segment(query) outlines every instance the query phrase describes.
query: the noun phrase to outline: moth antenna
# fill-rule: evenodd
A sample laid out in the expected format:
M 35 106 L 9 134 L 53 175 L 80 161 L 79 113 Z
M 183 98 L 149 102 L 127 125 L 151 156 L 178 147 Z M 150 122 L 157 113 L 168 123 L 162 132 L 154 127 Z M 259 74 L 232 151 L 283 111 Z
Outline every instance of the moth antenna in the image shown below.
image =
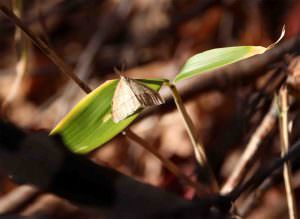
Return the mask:
M 125 77 L 124 76 L 122 73 L 122 71 L 121 71 L 116 67 L 112 68 L 114 69 L 114 71 L 117 75 L 121 77 L 121 76 Z
M 126 68 L 126 62 L 124 60 L 121 65 L 121 72 L 124 72 Z

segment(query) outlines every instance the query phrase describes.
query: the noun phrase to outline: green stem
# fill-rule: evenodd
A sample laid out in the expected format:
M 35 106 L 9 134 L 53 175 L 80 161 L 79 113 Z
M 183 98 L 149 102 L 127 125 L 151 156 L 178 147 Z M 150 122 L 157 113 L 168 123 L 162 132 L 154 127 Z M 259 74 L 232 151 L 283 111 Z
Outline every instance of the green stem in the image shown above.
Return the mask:
M 185 127 L 190 139 L 193 146 L 194 151 L 196 159 L 202 169 L 204 173 L 204 176 L 209 179 L 208 180 L 210 184 L 212 187 L 213 192 L 219 192 L 219 187 L 216 179 L 207 159 L 204 147 L 197 140 L 196 133 L 194 124 L 193 123 L 187 112 L 180 95 L 175 85 L 171 83 L 169 81 L 164 83 L 170 88 L 177 108 L 183 120 Z

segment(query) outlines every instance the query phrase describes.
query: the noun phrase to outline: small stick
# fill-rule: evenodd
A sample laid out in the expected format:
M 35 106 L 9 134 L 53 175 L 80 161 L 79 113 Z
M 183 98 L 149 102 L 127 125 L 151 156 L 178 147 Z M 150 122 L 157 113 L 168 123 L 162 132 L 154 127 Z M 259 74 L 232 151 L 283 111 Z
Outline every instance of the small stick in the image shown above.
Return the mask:
M 288 120 L 288 93 L 287 88 L 284 86 L 280 89 L 279 94 L 279 103 L 280 111 L 279 124 L 280 138 L 281 152 L 281 156 L 284 157 L 287 153 L 289 149 L 289 141 Z M 292 219 L 296 219 L 297 217 L 297 211 L 292 186 L 292 178 L 291 167 L 290 162 L 285 162 L 283 168 L 283 174 L 285 187 L 286 191 L 288 208 L 289 212 L 289 218 Z
M 92 62 L 99 48 L 102 44 L 104 37 L 102 29 L 98 28 L 98 29 L 93 35 L 84 49 L 78 58 L 77 64 L 75 65 L 74 70 L 75 74 L 83 80 L 86 80 L 91 75 L 92 71 L 91 72 L 92 66 Z M 77 88 L 77 84 L 73 83 L 73 81 L 69 81 L 64 87 L 47 102 L 41 106 L 41 110 L 45 110 L 43 114 L 46 114 L 54 109 L 57 112 L 55 116 L 56 120 L 67 113 L 70 109 L 70 106 L 74 105 L 74 100 L 76 100 L 75 96 Z M 40 121 L 40 116 L 37 116 L 36 121 Z M 44 115 L 40 115 L 43 117 Z
M 56 65 L 60 70 L 71 78 L 76 82 L 79 87 L 87 93 L 91 92 L 91 88 L 88 86 L 80 79 L 74 74 L 71 68 L 67 65 L 65 63 L 52 49 L 50 49 L 48 45 L 31 31 L 31 30 L 27 28 L 17 16 L 8 8 L 4 5 L 0 3 L 0 10 L 17 26 L 25 33 L 27 37 L 31 39 L 34 44 L 54 63 L 56 64 Z
M 160 160 L 167 169 L 177 177 L 187 184 L 194 188 L 198 196 L 202 196 L 208 193 L 204 190 L 204 188 L 200 188 L 200 187 L 197 183 L 193 181 L 188 177 L 184 174 L 180 170 L 172 161 L 165 158 L 160 154 L 152 147 L 149 144 L 149 143 L 140 137 L 132 131 L 129 129 L 123 132 L 125 133 L 127 137 L 137 143 L 145 149 L 151 153 Z
M 270 188 L 274 183 L 272 177 L 271 177 L 267 179 L 256 189 L 256 190 L 251 193 L 253 194 L 248 195 L 245 201 L 244 200 L 242 206 L 239 207 L 238 211 L 240 215 L 244 218 L 247 218 L 250 213 L 258 206 L 259 206 L 262 200 L 264 195 Z
M 252 136 L 236 166 L 231 174 L 223 186 L 221 190 L 221 194 L 225 194 L 231 192 L 233 188 L 240 183 L 242 178 L 243 178 L 246 173 L 248 167 L 253 159 L 255 154 L 262 142 L 265 138 L 274 128 L 276 123 L 277 117 L 277 110 L 275 100 L 273 100 L 273 101 L 270 108 L 268 112 L 265 116 L 253 135 Z
M 176 105 L 179 112 L 183 120 L 194 150 L 195 156 L 197 161 L 204 172 L 206 177 L 208 177 L 209 182 L 212 188 L 213 193 L 214 192 L 219 192 L 219 187 L 217 181 L 213 172 L 208 162 L 203 145 L 200 144 L 197 140 L 194 125 L 185 108 L 182 100 L 175 85 L 170 83 L 171 82 L 165 82 L 165 83 L 170 89 Z
M 265 167 L 259 168 L 254 175 L 253 175 L 242 184 L 243 185 L 237 186 L 233 191 L 223 196 L 231 202 L 233 202 L 237 200 L 241 195 L 242 194 L 248 191 L 252 191 L 255 189 L 269 177 L 276 171 L 282 168 L 284 164 L 288 161 L 292 162 L 296 160 L 300 155 L 300 139 L 298 139 L 292 146 L 285 155 L 280 158 L 276 159 L 267 166 Z

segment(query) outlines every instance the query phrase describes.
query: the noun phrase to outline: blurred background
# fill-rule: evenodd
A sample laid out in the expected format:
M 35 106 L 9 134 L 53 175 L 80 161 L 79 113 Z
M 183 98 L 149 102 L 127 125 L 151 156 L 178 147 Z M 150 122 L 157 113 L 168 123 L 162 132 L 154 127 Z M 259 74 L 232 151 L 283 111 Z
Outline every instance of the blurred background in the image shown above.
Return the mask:
M 144 78 L 159 77 L 173 79 L 189 56 L 205 50 L 220 47 L 246 45 L 268 46 L 279 37 L 282 27 L 286 25 L 286 34 L 283 41 L 296 36 L 300 33 L 300 0 L 135 0 L 54 0 L 50 1 L 34 0 L 23 0 L 24 10 L 21 20 L 32 30 L 43 39 L 68 63 L 73 67 L 75 72 L 94 89 L 106 80 L 119 77 L 112 68 L 125 65 L 124 74 L 133 78 Z M 273 91 L 264 93 L 263 101 L 252 109 L 253 100 L 264 86 L 267 75 L 247 84 L 238 84 L 226 90 L 205 92 L 186 102 L 186 106 L 195 124 L 199 138 L 206 148 L 209 160 L 221 185 L 229 175 L 254 131 L 268 109 L 272 98 Z M 28 68 L 7 108 L 7 116 L 18 126 L 31 130 L 51 130 L 84 95 L 75 83 L 61 73 L 57 68 L 37 47 L 29 45 Z M 181 185 L 175 177 L 163 167 L 159 160 L 139 146 L 120 135 L 107 144 L 88 155 L 95 162 L 103 163 L 139 180 L 157 186 L 191 200 L 194 193 Z M 192 147 L 180 117 L 174 110 L 163 114 L 153 115 L 145 118 L 132 126 L 133 130 L 149 142 L 164 156 L 172 160 L 189 176 L 195 177 L 195 163 Z M 0 15 L 0 104 L 11 94 L 13 85 L 16 80 L 16 70 L 17 56 L 15 38 L 15 26 L 5 17 Z M 39 195 L 15 211 L 27 215 L 41 213 L 59 218 L 86 218 L 90 215 L 87 210 L 76 207 L 66 201 L 49 194 Z M 274 181 L 263 194 L 248 214 L 246 218 L 288 218 L 284 187 L 281 179 Z M 280 154 L 276 129 L 259 151 L 257 163 L 270 160 Z M 17 187 L 8 177 L 0 173 L 0 202 Z M 296 195 L 300 207 L 300 172 L 295 172 Z M 11 7 L 11 1 L 2 1 Z

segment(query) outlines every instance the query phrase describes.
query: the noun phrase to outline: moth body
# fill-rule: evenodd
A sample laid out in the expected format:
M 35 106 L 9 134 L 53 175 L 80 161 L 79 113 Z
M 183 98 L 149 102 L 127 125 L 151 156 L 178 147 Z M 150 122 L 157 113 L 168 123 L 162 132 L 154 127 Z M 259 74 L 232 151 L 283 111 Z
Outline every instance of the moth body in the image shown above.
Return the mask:
M 146 86 L 140 82 L 134 79 L 131 79 L 127 77 L 121 76 L 120 80 L 117 86 L 113 97 L 112 106 L 112 118 L 115 123 L 118 123 L 139 110 L 140 109 L 164 103 L 163 99 L 160 97 L 159 93 Z

